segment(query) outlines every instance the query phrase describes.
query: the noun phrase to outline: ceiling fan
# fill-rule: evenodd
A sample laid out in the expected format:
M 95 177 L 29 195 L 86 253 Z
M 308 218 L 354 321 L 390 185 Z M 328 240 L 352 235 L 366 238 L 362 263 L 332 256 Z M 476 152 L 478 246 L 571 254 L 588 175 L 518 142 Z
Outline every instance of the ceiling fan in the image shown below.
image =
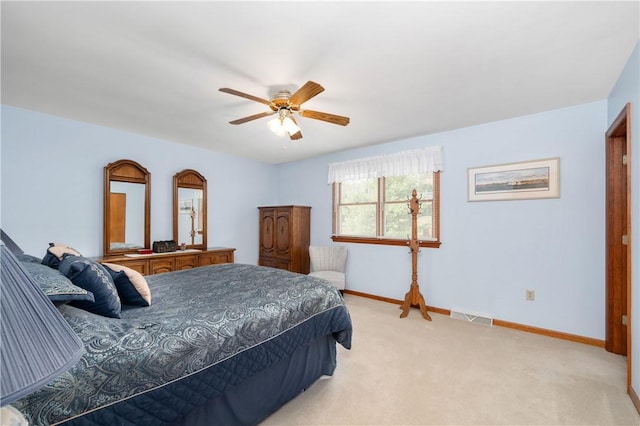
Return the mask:
M 299 109 L 302 104 L 325 90 L 321 85 L 312 81 L 308 81 L 293 94 L 286 90 L 278 92 L 268 100 L 228 88 L 220 88 L 219 91 L 242 97 L 251 100 L 262 103 L 270 107 L 270 111 L 263 112 L 235 120 L 229 122 L 236 125 L 248 122 L 257 119 L 277 114 L 278 116 L 268 123 L 270 129 L 277 134 L 282 135 L 288 133 L 291 140 L 302 139 L 302 134 L 293 116 L 294 111 L 301 117 L 316 119 L 339 125 L 346 126 L 350 121 L 349 117 L 342 116 L 316 111 Z

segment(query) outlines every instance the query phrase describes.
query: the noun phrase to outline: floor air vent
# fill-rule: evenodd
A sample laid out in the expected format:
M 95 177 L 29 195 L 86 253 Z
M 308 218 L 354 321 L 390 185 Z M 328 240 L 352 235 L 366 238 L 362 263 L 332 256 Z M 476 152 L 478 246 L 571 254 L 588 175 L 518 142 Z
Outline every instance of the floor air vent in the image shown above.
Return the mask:
M 451 310 L 450 314 L 450 318 L 464 320 L 470 322 L 491 326 L 493 325 L 493 319 L 490 317 L 477 314 L 467 313 L 460 311 L 455 310 Z

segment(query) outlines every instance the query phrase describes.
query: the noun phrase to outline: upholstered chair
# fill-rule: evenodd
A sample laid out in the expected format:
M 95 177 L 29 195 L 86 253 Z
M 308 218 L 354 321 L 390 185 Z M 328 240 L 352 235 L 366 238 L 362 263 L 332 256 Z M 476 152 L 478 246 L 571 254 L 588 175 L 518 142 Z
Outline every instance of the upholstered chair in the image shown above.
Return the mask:
M 345 288 L 345 274 L 347 258 L 347 248 L 343 246 L 309 246 L 310 266 L 310 271 L 309 275 L 325 279 L 329 281 L 342 292 Z

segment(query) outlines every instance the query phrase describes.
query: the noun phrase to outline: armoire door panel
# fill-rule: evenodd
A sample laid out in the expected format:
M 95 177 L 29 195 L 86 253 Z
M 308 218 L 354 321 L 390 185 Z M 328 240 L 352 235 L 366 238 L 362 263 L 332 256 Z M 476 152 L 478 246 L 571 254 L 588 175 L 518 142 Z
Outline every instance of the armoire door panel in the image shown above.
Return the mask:
M 278 212 L 276 223 L 277 228 L 276 233 L 276 240 L 275 245 L 277 252 L 277 256 L 285 256 L 289 250 L 291 234 L 290 233 L 290 215 L 286 212 Z
M 259 243 L 259 255 L 258 264 L 305 274 L 309 273 L 309 263 L 308 250 L 310 238 L 310 206 L 273 206 L 271 207 L 259 207 L 260 230 Z
M 260 249 L 261 255 L 269 255 L 273 252 L 274 244 L 274 217 L 273 213 L 265 212 L 261 219 L 260 234 L 261 234 L 260 241 Z

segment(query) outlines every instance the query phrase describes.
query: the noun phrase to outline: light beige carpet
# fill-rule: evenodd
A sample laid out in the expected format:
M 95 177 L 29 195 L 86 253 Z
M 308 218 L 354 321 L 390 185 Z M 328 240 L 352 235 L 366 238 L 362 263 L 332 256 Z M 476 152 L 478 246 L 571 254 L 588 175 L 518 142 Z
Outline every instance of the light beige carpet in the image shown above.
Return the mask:
M 400 306 L 351 295 L 345 295 L 354 325 L 353 347 L 350 352 L 338 345 L 338 366 L 332 378 L 319 381 L 265 420 L 261 425 L 533 425 L 640 425 L 640 417 L 626 392 L 626 359 L 600 348 L 500 327 L 485 326 L 430 313 L 433 321 L 424 321 L 418 310 L 412 309 L 408 317 L 400 320 Z

